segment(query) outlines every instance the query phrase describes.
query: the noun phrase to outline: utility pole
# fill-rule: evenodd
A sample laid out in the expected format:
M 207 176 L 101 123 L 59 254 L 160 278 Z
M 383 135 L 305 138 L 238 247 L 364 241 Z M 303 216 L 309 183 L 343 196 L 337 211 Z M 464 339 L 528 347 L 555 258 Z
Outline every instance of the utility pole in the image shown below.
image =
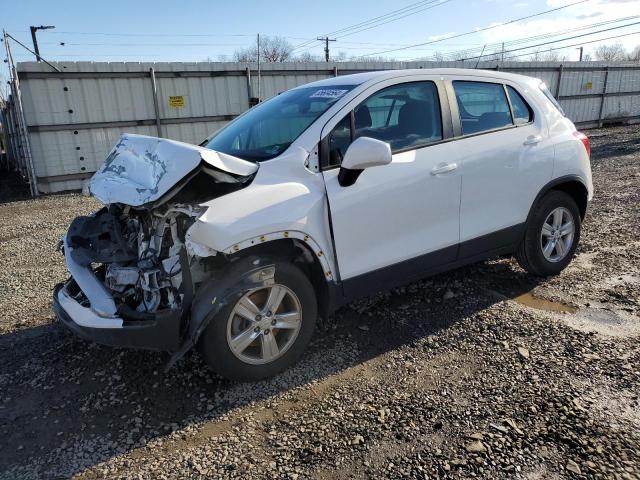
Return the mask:
M 501 53 L 501 62 L 504 62 L 504 42 L 502 42 Z
M 36 34 L 37 30 L 53 29 L 56 26 L 46 26 L 42 25 L 40 26 L 30 26 L 30 30 L 34 49 L 35 55 L 38 62 L 40 62 L 41 58 L 38 45 L 37 40 Z
M 332 41 L 336 41 L 336 39 L 331 39 L 327 36 L 328 37 L 318 37 L 317 40 L 326 42 L 325 43 L 325 50 L 324 48 L 325 54 L 325 61 L 329 63 L 329 42 Z
M 583 48 L 582 46 L 578 48 L 579 52 L 580 52 L 579 55 L 579 61 L 582 62 L 583 58 L 583 50 L 584 46 Z

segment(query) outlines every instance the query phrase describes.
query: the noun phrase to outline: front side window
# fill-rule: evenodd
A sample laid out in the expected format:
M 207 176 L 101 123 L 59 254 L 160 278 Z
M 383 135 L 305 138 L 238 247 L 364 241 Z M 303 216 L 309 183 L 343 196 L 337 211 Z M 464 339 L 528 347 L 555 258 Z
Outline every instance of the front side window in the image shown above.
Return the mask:
M 442 140 L 442 122 L 437 87 L 432 81 L 406 83 L 385 88 L 375 93 L 359 105 L 336 126 L 329 135 L 328 142 L 329 154 L 328 165 L 333 166 L 339 165 L 348 147 L 353 139 L 361 137 L 369 137 L 384 141 L 390 144 L 392 152 L 421 147 Z M 353 115 L 353 132 L 351 122 L 351 115 Z
M 518 125 L 529 123 L 533 117 L 532 111 L 530 107 L 521 95 L 511 86 L 507 86 L 508 93 L 510 100 L 512 108 L 514 123 Z
M 221 130 L 202 146 L 249 161 L 257 162 L 274 158 L 282 153 L 322 114 L 354 87 L 354 85 L 324 87 L 305 87 L 287 91 L 255 107 L 240 118 Z
M 366 136 L 390 143 L 392 152 L 424 146 L 442 139 L 442 123 L 437 88 L 431 81 L 406 83 L 385 88 L 371 96 L 357 107 L 354 111 L 355 138 Z
M 512 125 L 513 125 L 508 102 L 502 84 L 466 81 L 453 81 L 453 87 L 456 95 L 463 135 L 472 134 Z

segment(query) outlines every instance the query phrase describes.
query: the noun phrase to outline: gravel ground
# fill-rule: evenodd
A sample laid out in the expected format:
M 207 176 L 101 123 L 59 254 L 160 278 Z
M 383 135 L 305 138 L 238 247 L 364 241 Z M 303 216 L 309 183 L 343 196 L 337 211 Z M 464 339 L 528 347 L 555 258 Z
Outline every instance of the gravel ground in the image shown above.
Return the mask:
M 579 251 L 571 266 L 559 277 L 543 280 L 529 277 L 511 259 L 496 260 L 464 268 L 373 297 L 341 309 L 319 332 L 301 364 L 272 380 L 248 384 L 231 383 L 212 374 L 194 352 L 165 374 L 161 354 L 101 347 L 76 339 L 53 321 L 49 302 L 52 286 L 66 276 L 63 261 L 54 246 L 73 217 L 97 208 L 91 200 L 73 194 L 0 204 L 0 376 L 0 478 L 318 478 L 517 478 L 532 479 L 579 478 L 640 478 L 640 140 L 640 126 L 591 131 L 595 196 L 588 214 Z

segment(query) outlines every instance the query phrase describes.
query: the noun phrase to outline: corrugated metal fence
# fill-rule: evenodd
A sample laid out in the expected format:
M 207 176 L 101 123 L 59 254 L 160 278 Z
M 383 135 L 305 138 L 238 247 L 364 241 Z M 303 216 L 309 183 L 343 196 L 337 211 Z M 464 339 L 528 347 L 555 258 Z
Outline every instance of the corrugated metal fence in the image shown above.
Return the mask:
M 42 63 L 30 62 L 16 65 L 32 160 L 39 192 L 50 192 L 80 188 L 83 180 L 98 168 L 121 133 L 128 132 L 165 137 L 196 144 L 252 105 L 258 98 L 265 99 L 295 86 L 332 76 L 374 70 L 389 69 L 476 66 L 457 62 L 339 63 L 292 63 L 263 65 L 259 79 L 254 65 L 231 63 L 117 63 L 67 62 L 54 64 L 61 73 Z M 640 64 L 610 64 L 590 62 L 553 63 L 549 62 L 481 62 L 476 68 L 510 71 L 543 79 L 558 99 L 569 117 L 581 126 L 600 126 L 605 122 L 633 121 L 640 118 Z M 5 110 L 5 117 L 12 114 L 10 108 Z

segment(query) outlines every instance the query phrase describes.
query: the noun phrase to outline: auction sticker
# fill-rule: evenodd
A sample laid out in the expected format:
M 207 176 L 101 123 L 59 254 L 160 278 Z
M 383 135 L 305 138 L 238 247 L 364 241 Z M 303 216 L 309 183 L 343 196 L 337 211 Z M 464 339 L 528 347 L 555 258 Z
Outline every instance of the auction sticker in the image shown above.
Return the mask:
M 312 94 L 309 98 L 338 98 L 344 95 L 349 90 L 341 89 L 321 89 Z

